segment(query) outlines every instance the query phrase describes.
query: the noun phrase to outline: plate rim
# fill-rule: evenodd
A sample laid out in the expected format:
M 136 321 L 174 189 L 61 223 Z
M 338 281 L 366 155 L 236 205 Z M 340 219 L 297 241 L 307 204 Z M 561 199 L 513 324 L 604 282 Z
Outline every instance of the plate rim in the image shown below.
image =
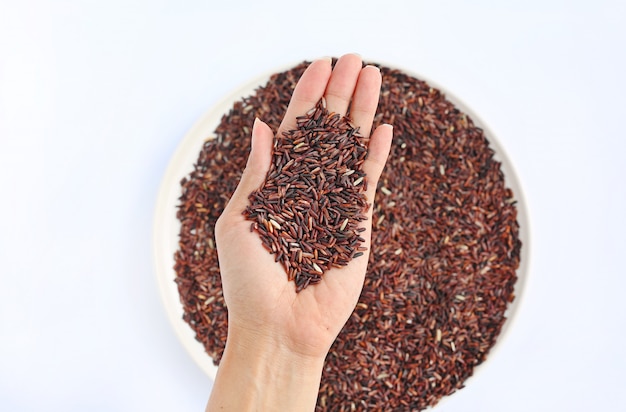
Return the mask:
M 174 254 L 178 248 L 170 245 L 178 245 L 180 223 L 176 216 L 178 201 L 180 194 L 180 180 L 190 175 L 204 142 L 215 137 L 215 131 L 223 115 L 231 109 L 234 103 L 253 94 L 259 86 L 264 86 L 273 74 L 289 70 L 302 62 L 287 64 L 249 80 L 211 105 L 195 122 L 179 142 L 169 161 L 160 183 L 153 218 L 153 237 L 152 242 L 153 258 L 159 293 L 170 323 L 176 334 L 179 341 L 197 365 L 214 381 L 217 371 L 212 359 L 205 351 L 202 343 L 196 340 L 194 331 L 182 318 L 184 311 L 175 281 Z M 425 82 L 432 87 L 439 90 L 445 97 L 460 110 L 470 116 L 475 125 L 482 129 L 490 147 L 494 152 L 494 160 L 498 161 L 504 175 L 505 185 L 512 190 L 516 201 L 517 219 L 519 226 L 519 238 L 522 242 L 520 253 L 520 264 L 516 272 L 517 280 L 514 288 L 515 300 L 507 306 L 505 313 L 506 319 L 499 334 L 483 362 L 475 367 L 472 375 L 465 382 L 472 380 L 499 352 L 510 333 L 511 327 L 519 316 L 528 288 L 531 259 L 531 230 L 527 196 L 514 163 L 491 126 L 473 109 L 460 98 L 437 82 L 412 70 L 377 59 L 364 59 L 364 61 L 402 72 Z M 191 164 L 185 161 L 190 158 L 194 158 Z M 440 399 L 439 403 L 449 396 Z M 183 169 L 187 170 L 181 175 Z

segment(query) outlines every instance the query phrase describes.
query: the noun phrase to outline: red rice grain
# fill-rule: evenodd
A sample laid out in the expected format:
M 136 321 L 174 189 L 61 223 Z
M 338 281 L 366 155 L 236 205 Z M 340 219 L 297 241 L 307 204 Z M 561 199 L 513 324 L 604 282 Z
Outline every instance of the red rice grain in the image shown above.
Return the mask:
M 521 246 L 514 195 L 505 184 L 505 178 L 483 131 L 474 125 L 472 119 L 449 102 L 441 92 L 422 81 L 397 70 L 381 67 L 383 78 L 380 101 L 374 124 L 389 123 L 394 126 L 394 141 L 387 165 L 379 181 L 377 199 L 373 212 L 372 244 L 365 284 L 357 307 L 327 355 L 316 410 L 348 411 L 353 410 L 422 410 L 462 387 L 477 365 L 485 360 L 503 325 L 507 306 L 513 299 Z M 181 181 L 182 191 L 177 218 L 181 221 L 179 249 L 175 255 L 176 280 L 184 310 L 184 317 L 217 365 L 221 358 L 227 334 L 227 313 L 224 303 L 213 231 L 216 221 L 238 183 L 249 152 L 251 126 L 257 116 L 276 130 L 288 105 L 294 86 L 308 64 L 302 63 L 292 69 L 273 75 L 267 84 L 248 97 L 236 102 L 215 131 L 215 137 L 205 142 L 192 172 Z M 344 222 L 332 221 L 335 228 Z

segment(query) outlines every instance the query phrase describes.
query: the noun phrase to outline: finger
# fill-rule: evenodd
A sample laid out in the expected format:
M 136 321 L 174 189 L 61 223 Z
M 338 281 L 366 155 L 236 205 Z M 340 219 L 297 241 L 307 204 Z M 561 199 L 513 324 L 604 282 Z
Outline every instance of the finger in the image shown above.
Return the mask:
M 367 157 L 363 165 L 363 171 L 366 173 L 368 185 L 366 196 L 368 202 L 373 204 L 375 196 L 377 183 L 384 168 L 389 154 L 393 135 L 393 127 L 388 124 L 383 124 L 374 131 L 369 142 L 368 153 Z M 372 213 L 373 207 L 370 207 L 368 213 Z
M 368 138 L 371 131 L 373 121 L 378 104 L 382 80 L 380 69 L 374 66 L 368 65 L 360 71 L 353 98 L 352 105 L 350 111 L 350 116 L 352 123 L 360 128 L 360 134 Z
M 359 55 L 353 54 L 348 54 L 341 57 L 336 63 L 325 91 L 324 96 L 325 97 L 328 111 L 338 113 L 342 116 L 346 115 L 352 97 L 362 68 L 362 61 Z
M 284 131 L 292 130 L 296 128 L 296 118 L 303 115 L 317 104 L 318 101 L 322 98 L 332 72 L 331 62 L 330 58 L 313 61 L 303 73 L 296 86 L 282 122 L 278 130 L 277 136 L 281 136 Z
M 272 153 L 273 139 L 273 133 L 268 125 L 257 118 L 254 123 L 252 131 L 251 144 L 251 150 L 244 170 L 240 181 L 236 189 L 228 203 L 226 209 L 239 213 L 243 212 L 248 204 L 248 196 L 255 190 L 261 187 L 266 178 L 270 166 Z

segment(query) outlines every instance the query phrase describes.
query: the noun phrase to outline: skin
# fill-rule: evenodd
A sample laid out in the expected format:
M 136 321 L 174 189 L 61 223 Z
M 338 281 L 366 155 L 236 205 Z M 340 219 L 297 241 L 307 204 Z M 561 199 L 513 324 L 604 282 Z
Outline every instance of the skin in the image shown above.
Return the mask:
M 340 269 L 334 268 L 324 274 L 320 283 L 309 287 L 296 295 L 294 283 L 288 281 L 285 271 L 263 247 L 257 233 L 250 233 L 250 222 L 241 214 L 248 204 L 248 195 L 262 184 L 270 167 L 274 135 L 266 124 L 257 119 L 253 125 L 251 151 L 240 183 L 216 225 L 215 233 L 224 294 L 229 320 L 227 342 L 206 411 L 312 411 L 315 407 L 324 360 L 332 344 L 356 306 L 364 282 L 371 240 L 371 206 L 366 220 L 360 224 L 367 229 L 362 233 L 368 251 Z M 297 84 L 278 133 L 295 128 L 296 117 L 305 114 L 324 95 L 329 111 L 345 115 L 349 105 L 352 123 L 366 135 L 371 129 L 380 93 L 381 75 L 377 67 L 369 66 L 362 68 L 361 58 L 353 53 L 341 57 L 332 70 L 330 59 L 322 59 L 311 63 Z M 389 153 L 393 133 L 391 125 L 381 125 L 372 134 L 364 167 L 369 182 L 366 194 L 369 203 L 373 203 L 377 183 Z

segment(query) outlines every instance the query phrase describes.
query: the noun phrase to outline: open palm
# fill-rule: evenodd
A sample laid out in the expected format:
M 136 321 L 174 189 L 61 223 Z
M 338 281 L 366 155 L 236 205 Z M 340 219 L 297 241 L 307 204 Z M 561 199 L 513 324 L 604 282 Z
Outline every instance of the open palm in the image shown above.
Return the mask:
M 265 179 L 271 160 L 274 135 L 266 124 L 257 119 L 253 127 L 251 153 L 240 183 L 217 223 L 215 232 L 225 301 L 228 308 L 229 332 L 236 330 L 255 339 L 268 339 L 302 355 L 324 356 L 354 309 L 363 286 L 369 252 L 351 261 L 346 267 L 329 269 L 322 277 L 321 282 L 296 293 L 295 285 L 288 281 L 284 268 L 263 247 L 257 233 L 250 232 L 250 222 L 241 214 L 248 204 L 248 195 L 259 187 Z M 380 71 L 371 65 L 363 68 L 360 56 L 346 55 L 340 58 L 333 69 L 329 60 L 319 60 L 312 63 L 303 74 L 295 89 L 278 134 L 296 128 L 296 117 L 303 115 L 324 96 L 329 111 L 345 115 L 350 107 L 351 123 L 367 136 L 371 128 L 379 97 L 381 81 Z M 374 200 L 376 185 L 388 155 L 392 136 L 392 127 L 383 124 L 373 132 L 369 145 L 367 159 L 363 166 L 369 182 L 366 198 L 371 204 Z M 368 211 L 368 219 L 360 223 L 366 230 L 360 235 L 365 239 L 364 246 L 370 249 L 371 239 L 371 206 Z

